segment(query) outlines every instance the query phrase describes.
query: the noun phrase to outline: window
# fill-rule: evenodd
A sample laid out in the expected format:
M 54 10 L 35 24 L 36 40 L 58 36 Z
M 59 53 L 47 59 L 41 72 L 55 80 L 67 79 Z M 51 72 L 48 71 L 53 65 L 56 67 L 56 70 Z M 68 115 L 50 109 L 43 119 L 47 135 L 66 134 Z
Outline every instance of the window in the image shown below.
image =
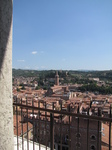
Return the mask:
M 65 143 L 67 144 L 69 139 L 68 135 L 66 135 L 65 138 Z
M 45 126 L 44 124 L 41 125 L 43 129 Z
M 76 147 L 79 148 L 81 147 L 81 144 L 80 143 L 76 143 Z
M 46 131 L 46 134 L 49 134 L 49 131 Z
M 94 145 L 91 145 L 90 150 L 95 150 L 96 149 Z
M 76 137 L 79 138 L 81 137 L 81 134 L 80 133 L 76 133 Z
M 63 128 L 62 131 L 65 131 L 65 128 Z
M 90 139 L 91 137 L 91 140 L 95 140 L 94 141 L 96 140 L 96 136 L 95 135 L 91 135 Z
M 49 125 L 47 125 L 46 128 L 49 129 Z

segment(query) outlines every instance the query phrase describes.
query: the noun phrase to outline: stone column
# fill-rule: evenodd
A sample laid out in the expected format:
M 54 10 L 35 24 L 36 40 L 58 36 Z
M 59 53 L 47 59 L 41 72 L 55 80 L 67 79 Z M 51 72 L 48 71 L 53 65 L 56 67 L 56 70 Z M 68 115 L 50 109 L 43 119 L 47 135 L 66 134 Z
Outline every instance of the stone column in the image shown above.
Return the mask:
M 14 141 L 13 130 L 13 116 L 12 97 L 12 0 L 0 0 L 0 150 L 13 150 Z

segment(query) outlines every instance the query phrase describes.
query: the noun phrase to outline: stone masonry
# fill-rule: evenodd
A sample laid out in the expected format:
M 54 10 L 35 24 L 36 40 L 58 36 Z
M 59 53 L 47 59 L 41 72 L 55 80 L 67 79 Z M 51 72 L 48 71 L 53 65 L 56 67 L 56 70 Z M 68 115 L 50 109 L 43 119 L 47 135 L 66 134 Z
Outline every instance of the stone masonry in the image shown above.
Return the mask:
M 0 0 L 0 150 L 13 150 L 14 141 L 13 130 L 13 116 L 12 97 L 12 0 Z

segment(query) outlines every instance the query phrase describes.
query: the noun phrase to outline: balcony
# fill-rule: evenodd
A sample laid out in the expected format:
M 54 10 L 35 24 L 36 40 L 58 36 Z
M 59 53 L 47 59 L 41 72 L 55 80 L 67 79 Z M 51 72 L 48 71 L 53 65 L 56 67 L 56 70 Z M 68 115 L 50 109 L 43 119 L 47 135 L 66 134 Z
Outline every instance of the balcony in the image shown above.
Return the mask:
M 29 105 L 27 100 L 25 105 L 22 101 L 18 102 L 17 101 L 13 103 L 14 111 L 14 131 L 15 135 L 14 140 L 14 144 L 13 141 L 13 137 L 12 102 L 12 9 L 13 5 L 12 0 L 6 0 L 8 1 L 1 0 L 0 7 L 0 39 L 0 99 L 0 118 L 1 122 L 0 127 L 1 134 L 0 139 L 0 150 L 4 149 L 13 150 L 13 144 L 14 145 L 17 150 L 23 150 L 52 149 L 50 150 L 57 149 L 61 150 L 68 149 L 70 150 L 75 149 L 79 149 L 83 150 L 96 149 L 98 150 L 103 149 L 107 149 L 112 150 L 111 129 L 111 124 L 112 120 L 111 115 L 111 109 L 108 117 L 103 117 L 98 109 L 96 113 L 97 116 L 90 116 L 89 109 L 86 114 L 80 114 L 78 107 L 75 113 L 71 111 L 71 107 L 69 107 L 67 111 L 62 110 L 54 110 L 54 105 L 52 105 L 52 109 L 47 108 L 46 104 L 44 104 L 44 107 L 40 107 L 40 103 L 36 107 L 32 101 L 32 105 Z
M 101 108 L 98 108 L 98 109 L 95 114 L 91 114 L 89 109 L 88 108 L 87 113 L 83 114 L 82 115 L 79 111 L 79 106 L 78 106 L 73 109 L 70 105 L 67 109 L 68 110 L 63 110 L 62 105 L 61 103 L 60 106 L 60 110 L 56 110 L 55 107 L 54 103 L 49 107 L 47 109 L 47 104 L 40 101 L 37 103 L 33 101 L 31 105 L 26 99 L 26 103 L 23 103 L 22 99 L 19 101 L 16 99 L 13 104 L 14 110 L 14 123 L 15 145 L 15 150 L 49 150 L 49 149 L 54 150 L 54 149 L 59 150 L 111 150 L 112 148 L 112 135 L 111 124 L 112 120 L 111 115 L 111 106 L 110 108 L 108 116 L 105 116 L 102 112 Z

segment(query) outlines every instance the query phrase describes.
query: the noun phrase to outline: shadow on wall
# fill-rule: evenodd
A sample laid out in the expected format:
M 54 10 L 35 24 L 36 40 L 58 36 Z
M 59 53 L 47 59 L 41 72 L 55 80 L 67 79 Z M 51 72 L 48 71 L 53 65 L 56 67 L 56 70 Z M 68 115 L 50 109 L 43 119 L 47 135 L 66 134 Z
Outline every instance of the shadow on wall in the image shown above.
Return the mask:
M 11 28 L 12 20 L 12 6 L 13 8 L 12 0 L 0 0 L 0 74 L 2 69 L 2 68 L 5 55 L 7 49 L 7 45 L 9 38 Z

